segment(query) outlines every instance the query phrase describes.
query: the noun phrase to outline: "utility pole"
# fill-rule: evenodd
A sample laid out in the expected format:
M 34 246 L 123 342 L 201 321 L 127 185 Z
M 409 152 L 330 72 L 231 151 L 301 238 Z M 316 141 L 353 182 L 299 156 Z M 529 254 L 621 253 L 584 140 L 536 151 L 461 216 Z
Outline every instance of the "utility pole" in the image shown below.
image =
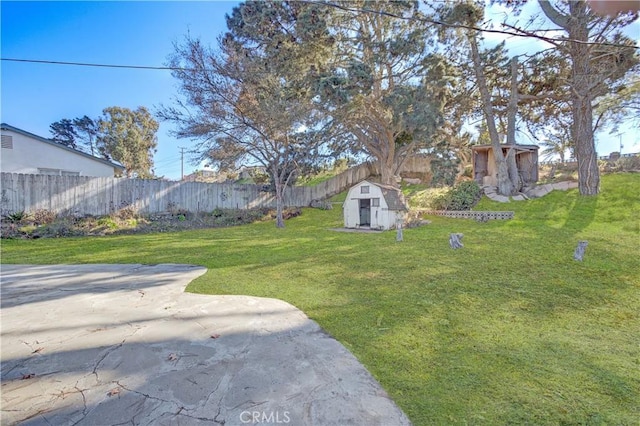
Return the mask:
M 624 146 L 622 144 L 622 133 L 620 133 L 618 134 L 619 138 L 619 151 L 621 158 L 622 156 L 622 150 Z
M 181 152 L 181 180 L 184 180 L 184 150 L 187 148 L 183 147 L 179 147 L 179 148 Z

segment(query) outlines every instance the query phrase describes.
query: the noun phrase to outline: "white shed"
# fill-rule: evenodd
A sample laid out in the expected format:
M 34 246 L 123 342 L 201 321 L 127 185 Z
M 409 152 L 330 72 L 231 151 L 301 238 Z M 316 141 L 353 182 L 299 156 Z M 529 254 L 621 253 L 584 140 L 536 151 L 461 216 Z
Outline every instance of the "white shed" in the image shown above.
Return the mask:
M 400 190 L 393 187 L 370 182 L 365 180 L 350 188 L 343 206 L 344 222 L 346 228 L 366 228 L 386 230 L 395 228 L 397 220 L 404 220 L 407 211 L 407 207 L 403 196 Z

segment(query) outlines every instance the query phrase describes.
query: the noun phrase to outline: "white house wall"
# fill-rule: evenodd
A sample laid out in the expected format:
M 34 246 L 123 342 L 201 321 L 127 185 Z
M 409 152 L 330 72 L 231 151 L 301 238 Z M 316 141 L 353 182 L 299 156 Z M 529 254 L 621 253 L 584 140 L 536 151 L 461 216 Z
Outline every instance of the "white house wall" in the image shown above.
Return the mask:
M 77 173 L 81 176 L 114 177 L 114 168 L 110 166 L 50 144 L 45 143 L 15 132 L 3 129 L 2 134 L 12 136 L 12 149 L 2 147 L 0 163 L 2 172 L 11 173 L 34 174 L 39 173 L 39 169 L 56 169 L 72 173 Z

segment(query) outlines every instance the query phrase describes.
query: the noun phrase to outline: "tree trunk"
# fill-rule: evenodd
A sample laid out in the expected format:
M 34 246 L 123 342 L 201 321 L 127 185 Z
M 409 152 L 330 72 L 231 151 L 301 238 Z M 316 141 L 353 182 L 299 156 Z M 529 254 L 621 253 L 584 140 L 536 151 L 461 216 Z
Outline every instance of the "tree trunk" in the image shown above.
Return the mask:
M 283 215 L 284 205 L 284 187 L 285 185 L 282 181 L 282 177 L 278 171 L 276 165 L 272 169 L 274 185 L 275 185 L 276 211 L 276 228 L 283 228 L 285 227 Z
M 507 196 L 515 194 L 514 187 L 509 177 L 509 171 L 503 153 L 495 123 L 492 103 L 479 53 L 475 34 L 468 33 L 468 37 L 471 46 L 474 69 L 483 106 L 483 110 L 489 133 L 497 171 L 497 178 L 498 194 Z
M 461 241 L 463 234 L 459 233 L 452 233 L 451 232 L 449 241 L 451 249 L 456 249 L 464 247 Z
M 589 242 L 585 241 L 579 241 L 577 246 L 574 252 L 574 259 L 578 261 L 582 261 L 585 254 L 586 248 Z
M 516 122 L 518 103 L 517 70 L 518 60 L 515 56 L 511 61 L 511 87 L 507 113 L 507 145 L 515 146 L 516 142 L 515 138 Z M 515 148 L 510 148 L 507 153 L 506 160 L 509 177 L 514 192 L 520 191 L 520 178 L 516 160 L 516 153 Z
M 276 228 L 284 228 L 285 226 L 283 216 L 284 204 L 282 184 L 276 184 Z
M 600 179 L 592 127 L 591 101 L 576 96 L 574 100 L 574 122 L 573 129 L 575 145 L 575 151 L 578 164 L 578 180 L 579 190 L 581 195 L 595 195 L 599 193 Z M 581 112 L 581 110 L 587 110 L 588 112 Z
M 576 40 L 567 42 L 569 55 L 572 62 L 572 83 L 571 104 L 573 120 L 573 125 L 571 131 L 575 148 L 574 153 L 578 162 L 578 170 L 579 190 L 582 195 L 596 195 L 599 191 L 599 183 L 600 179 L 593 130 L 593 117 L 592 104 L 595 96 L 592 91 L 595 86 L 594 81 L 597 77 L 591 71 L 590 62 L 592 58 L 592 46 L 588 44 L 589 38 L 589 17 L 586 3 L 582 1 L 569 1 L 569 15 L 560 14 L 547 0 L 540 0 L 539 3 L 544 14 L 553 22 L 568 32 L 569 40 Z
M 520 178 L 519 171 L 517 166 L 516 157 L 516 152 L 515 148 L 510 148 L 507 153 L 505 160 L 508 170 L 508 176 L 514 192 L 518 192 L 521 188 L 520 187 Z
M 394 158 L 392 157 L 390 158 L 382 158 L 378 159 L 379 167 L 380 167 L 381 183 L 385 185 L 389 185 L 394 187 L 398 187 L 395 177 L 395 165 Z
M 578 163 L 578 170 L 579 190 L 581 195 L 596 195 L 599 191 L 599 172 L 593 131 L 592 90 L 592 73 L 590 68 L 591 48 L 588 44 L 572 42 L 570 46 L 570 52 L 572 59 L 572 71 L 573 89 L 571 98 L 573 119 L 572 134 L 575 146 L 575 152 Z M 588 18 L 585 4 L 578 2 L 570 2 L 571 16 L 575 16 L 569 28 L 569 38 L 584 42 L 588 42 Z

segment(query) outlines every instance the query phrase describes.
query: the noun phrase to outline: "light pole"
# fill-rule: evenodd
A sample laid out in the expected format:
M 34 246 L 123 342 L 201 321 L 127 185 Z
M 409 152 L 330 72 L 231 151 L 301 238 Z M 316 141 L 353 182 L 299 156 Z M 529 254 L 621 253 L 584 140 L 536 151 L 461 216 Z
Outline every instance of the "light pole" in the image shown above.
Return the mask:
M 619 138 L 619 151 L 621 157 L 622 155 L 622 150 L 624 146 L 622 144 L 622 133 L 620 133 L 618 134 Z

